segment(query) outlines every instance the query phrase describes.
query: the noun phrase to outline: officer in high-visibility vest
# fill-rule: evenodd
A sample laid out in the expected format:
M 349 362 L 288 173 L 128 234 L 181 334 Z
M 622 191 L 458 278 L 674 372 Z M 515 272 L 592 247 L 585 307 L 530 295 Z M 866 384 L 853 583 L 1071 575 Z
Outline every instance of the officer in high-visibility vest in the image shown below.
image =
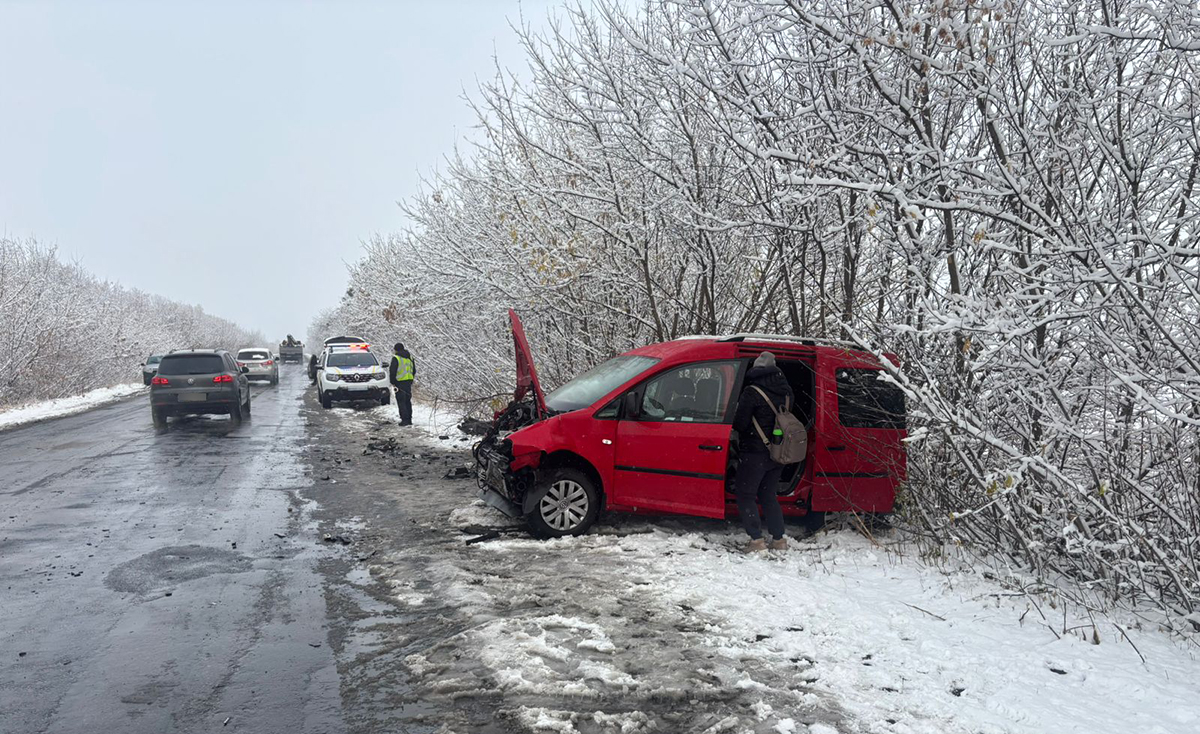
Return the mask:
M 389 374 L 389 379 L 395 390 L 401 426 L 412 425 L 412 384 L 416 374 L 416 368 L 415 361 L 402 343 L 395 343 L 394 348 L 394 355 L 390 365 Z

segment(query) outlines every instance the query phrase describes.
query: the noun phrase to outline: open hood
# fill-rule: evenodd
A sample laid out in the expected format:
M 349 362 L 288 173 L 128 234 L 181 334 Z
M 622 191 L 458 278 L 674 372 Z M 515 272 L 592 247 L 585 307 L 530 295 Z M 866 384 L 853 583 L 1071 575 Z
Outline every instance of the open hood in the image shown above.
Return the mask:
M 509 309 L 509 316 L 513 335 L 516 364 L 516 388 L 514 394 L 514 401 L 520 401 L 532 391 L 535 408 L 538 418 L 544 417 L 547 413 L 544 394 L 540 385 L 527 340 L 525 336 L 522 324 L 514 309 Z

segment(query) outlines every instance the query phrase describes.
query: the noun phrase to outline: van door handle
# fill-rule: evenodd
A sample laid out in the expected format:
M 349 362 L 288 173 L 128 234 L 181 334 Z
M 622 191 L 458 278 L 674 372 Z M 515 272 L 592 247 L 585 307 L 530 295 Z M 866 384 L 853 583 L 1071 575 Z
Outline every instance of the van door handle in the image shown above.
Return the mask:
M 707 451 L 720 451 L 723 447 L 720 445 L 699 445 L 699 449 Z
M 846 450 L 846 446 L 828 446 L 826 450 L 833 451 L 842 451 Z

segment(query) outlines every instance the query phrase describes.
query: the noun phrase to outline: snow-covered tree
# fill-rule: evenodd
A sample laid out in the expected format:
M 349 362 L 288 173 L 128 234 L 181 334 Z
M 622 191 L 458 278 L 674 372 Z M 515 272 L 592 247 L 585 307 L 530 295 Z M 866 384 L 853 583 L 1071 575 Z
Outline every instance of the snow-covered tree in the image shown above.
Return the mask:
M 20 241 L 5 238 L 0 242 L 0 408 L 40 399 L 58 398 L 140 379 L 139 365 L 148 355 L 178 348 L 202 347 L 235 349 L 248 344 L 263 342 L 260 334 L 248 332 L 230 321 L 207 314 L 199 306 L 190 306 L 99 280 L 77 265 L 61 262 L 53 248 L 45 247 L 32 240 Z
M 423 383 L 441 396 L 464 400 L 502 394 L 510 383 L 510 343 L 502 315 L 510 305 L 523 313 L 546 382 L 553 384 L 604 357 L 644 343 L 691 333 L 763 331 L 856 339 L 864 348 L 901 355 L 892 377 L 910 394 L 911 453 L 904 512 L 929 535 L 1024 565 L 1047 579 L 1074 579 L 1080 594 L 1096 599 L 1142 599 L 1185 613 L 1200 599 L 1200 251 L 1196 243 L 1195 186 L 1200 164 L 1196 67 L 1200 52 L 1200 11 L 1187 4 L 1088 0 L 1072 5 L 1034 0 L 908 3 L 850 0 L 650 0 L 634 11 L 614 2 L 566 9 L 543 31 L 521 30 L 530 68 L 516 77 L 500 73 L 475 96 L 482 138 L 405 204 L 410 230 L 372 240 L 350 272 L 352 286 L 319 328 L 355 328 L 388 343 L 400 337 L 424 360 Z

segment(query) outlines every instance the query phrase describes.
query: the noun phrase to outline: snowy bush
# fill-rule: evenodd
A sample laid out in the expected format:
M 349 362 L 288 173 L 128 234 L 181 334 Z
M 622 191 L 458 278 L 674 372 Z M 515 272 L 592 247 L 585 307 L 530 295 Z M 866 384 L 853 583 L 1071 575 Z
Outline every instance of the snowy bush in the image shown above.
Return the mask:
M 142 379 L 139 365 L 151 354 L 187 347 L 221 347 L 234 349 L 249 343 L 260 343 L 262 338 L 226 320 L 205 313 L 202 309 L 99 280 L 79 266 L 60 261 L 53 250 L 32 241 L 20 241 L 0 238 L 0 376 L 0 408 L 37 400 L 58 398 Z
M 387 343 L 401 337 L 421 360 L 423 386 L 449 398 L 485 400 L 511 387 L 511 341 L 502 319 L 509 305 L 523 313 L 545 382 L 552 386 L 591 363 L 634 346 L 687 334 L 757 331 L 853 339 L 869 349 L 901 356 L 894 378 L 908 391 L 912 442 L 905 514 L 932 538 L 1011 558 L 1047 579 L 1071 578 L 1091 600 L 1146 600 L 1183 613 L 1200 601 L 1200 440 L 1200 265 L 1194 199 L 1200 156 L 1196 75 L 1200 52 L 1200 11 L 1186 4 L 991 0 L 905 4 L 824 0 L 653 0 L 636 12 L 603 2 L 596 11 L 568 10 L 545 33 L 522 32 L 530 68 L 515 77 L 501 74 L 475 97 L 483 138 L 404 205 L 413 227 L 368 243 L 341 304 L 314 324 L 314 332 L 355 329 Z

